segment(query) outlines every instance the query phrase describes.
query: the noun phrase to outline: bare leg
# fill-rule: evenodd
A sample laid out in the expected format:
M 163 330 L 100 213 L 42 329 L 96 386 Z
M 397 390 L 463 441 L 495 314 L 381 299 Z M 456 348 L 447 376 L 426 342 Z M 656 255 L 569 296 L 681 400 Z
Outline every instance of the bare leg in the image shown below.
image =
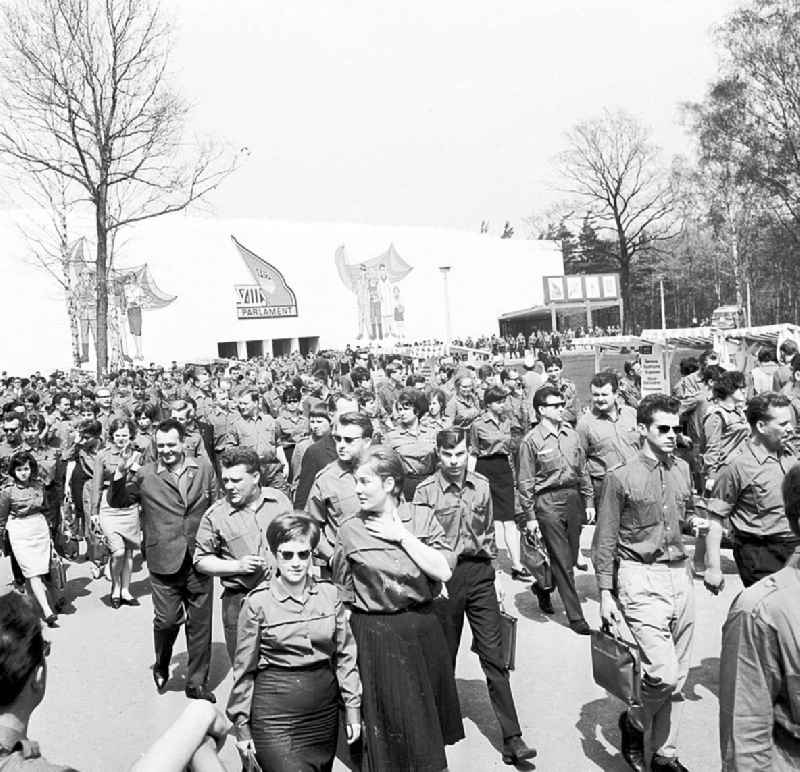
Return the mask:
M 132 570 L 133 557 L 131 548 L 127 547 L 125 549 L 121 574 L 121 586 L 120 595 L 125 599 L 131 599 L 130 585 Z
M 46 589 L 41 576 L 35 576 L 27 579 L 30 590 L 38 603 L 45 618 L 52 616 L 53 612 L 48 601 Z
M 110 559 L 111 579 L 111 598 L 120 597 L 120 588 L 122 584 L 122 577 L 124 569 L 126 550 L 123 548 L 122 550 L 113 552 Z
M 521 558 L 520 543 L 520 534 L 515 522 L 512 521 L 502 522 L 505 543 L 510 557 L 513 570 L 522 570 Z

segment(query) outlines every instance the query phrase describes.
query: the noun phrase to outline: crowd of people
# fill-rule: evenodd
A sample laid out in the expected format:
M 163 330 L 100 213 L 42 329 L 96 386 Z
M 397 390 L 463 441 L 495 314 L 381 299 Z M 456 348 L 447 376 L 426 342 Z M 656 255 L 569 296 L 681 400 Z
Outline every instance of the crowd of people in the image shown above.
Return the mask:
M 509 366 L 499 354 L 482 363 L 439 358 L 423 361 L 360 349 L 316 355 L 127 369 L 98 380 L 81 371 L 2 378 L 0 544 L 11 565 L 16 591 L 0 598 L 0 751 L 30 755 L 22 720 L 15 732 L 4 732 L 4 716 L 32 710 L 41 698 L 46 643 L 32 615 L 57 628 L 62 599 L 48 580 L 54 560 L 89 560 L 98 583 L 110 580 L 109 608 L 140 605 L 130 581 L 138 552 L 147 564 L 153 607 L 153 686 L 162 693 L 171 679 L 172 650 L 183 625 L 187 643 L 186 697 L 214 704 L 209 684 L 214 576 L 222 586 L 221 617 L 234 680 L 225 718 L 209 720 L 215 742 L 230 728 L 243 761 L 271 771 L 330 770 L 337 750 L 354 770 L 446 770 L 446 747 L 465 737 L 454 674 L 464 620 L 468 621 L 502 737 L 502 760 L 514 765 L 537 756 L 522 734 L 503 649 L 498 570 L 529 585 L 544 615 L 556 614 L 551 595 L 558 592 L 570 629 L 589 636 L 574 575 L 589 568 L 579 548 L 583 526 L 594 525 L 592 552 L 604 628 L 632 636 L 642 655 L 642 700 L 619 716 L 622 755 L 632 769 L 683 770 L 676 739 L 695 623 L 694 578 L 716 595 L 723 584 L 720 547 L 729 539 L 745 591 L 736 599 L 724 627 L 720 690 L 720 738 L 724 769 L 792 769 L 800 764 L 796 675 L 800 654 L 792 627 L 800 531 L 800 356 L 793 342 L 759 352 L 758 366 L 746 373 L 723 370 L 712 350 L 684 360 L 672 394 L 641 395 L 638 361 L 593 375 L 586 395 L 568 378 L 552 344 L 534 350 L 524 344 L 521 365 Z M 540 542 L 552 568 L 552 586 L 532 577 L 524 563 L 522 547 Z M 21 665 L 15 658 L 20 635 L 31 645 Z

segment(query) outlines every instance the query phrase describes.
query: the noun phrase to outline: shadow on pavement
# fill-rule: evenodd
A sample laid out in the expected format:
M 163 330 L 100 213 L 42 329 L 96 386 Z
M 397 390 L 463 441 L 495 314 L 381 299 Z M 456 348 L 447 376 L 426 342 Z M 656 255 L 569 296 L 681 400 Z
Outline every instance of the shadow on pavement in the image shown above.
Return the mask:
M 131 582 L 130 587 L 131 594 L 136 598 L 140 598 L 151 594 L 151 587 L 149 577 L 148 576 L 136 581 Z
M 84 597 L 91 594 L 87 588 L 91 581 L 88 577 L 78 577 L 74 579 L 68 580 L 64 592 L 64 603 L 60 609 L 58 614 L 70 615 L 76 612 L 76 608 L 73 602 L 79 597 Z
M 622 703 L 610 697 L 591 701 L 582 706 L 580 716 L 576 726 L 579 732 L 582 748 L 585 756 L 606 772 L 625 772 L 631 769 L 620 754 L 611 755 L 600 738 L 602 738 L 616 749 L 619 745 L 618 717 L 623 708 Z
M 211 646 L 211 662 L 207 686 L 209 690 L 214 691 L 223 681 L 231 669 L 227 651 L 225 644 L 221 642 L 213 642 Z M 171 664 L 171 675 L 167 691 L 183 691 L 186 686 L 188 655 L 185 651 L 173 656 Z
M 720 659 L 717 657 L 704 658 L 698 665 L 690 668 L 683 693 L 687 701 L 696 701 L 703 698 L 696 693 L 696 686 L 701 685 L 710 691 L 717 700 L 719 696 L 719 679 Z

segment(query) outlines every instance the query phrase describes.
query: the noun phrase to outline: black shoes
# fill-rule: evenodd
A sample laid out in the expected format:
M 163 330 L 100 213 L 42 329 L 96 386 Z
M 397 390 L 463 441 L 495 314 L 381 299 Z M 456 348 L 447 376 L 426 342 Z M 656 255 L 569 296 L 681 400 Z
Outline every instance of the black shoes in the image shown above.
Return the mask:
M 120 600 L 121 604 L 134 607 L 141 605 L 139 600 L 134 597 L 129 598 L 121 597 Z
M 550 615 L 555 614 L 550 595 L 551 595 L 550 591 L 543 590 L 536 582 L 531 587 L 532 592 L 536 596 L 540 610 L 546 614 Z
M 55 614 L 51 614 L 44 619 L 45 624 L 50 628 L 58 628 L 57 615 Z
M 689 772 L 687 767 L 682 764 L 677 757 L 666 757 L 654 754 L 650 765 L 651 772 Z
M 505 764 L 515 765 L 522 761 L 534 758 L 537 754 L 537 750 L 526 745 L 521 736 L 516 736 L 510 738 L 504 742 L 502 752 L 502 759 Z
M 577 620 L 571 620 L 569 623 L 570 628 L 576 633 L 580 635 L 591 635 L 591 629 L 589 625 L 585 619 L 579 619 Z
M 112 597 L 110 600 L 110 604 L 112 608 L 116 610 L 120 608 L 122 604 L 122 599 L 118 597 Z
M 187 686 L 185 690 L 186 696 L 191 699 L 200 699 L 205 700 L 211 703 L 216 703 L 216 698 L 214 694 L 203 686 Z
M 513 580 L 521 581 L 532 578 L 532 576 L 528 570 L 524 566 L 518 570 L 512 568 L 511 572 L 511 576 Z
M 637 772 L 644 772 L 645 768 L 644 759 L 644 737 L 643 732 L 632 726 L 629 720 L 627 711 L 623 711 L 620 715 L 618 722 L 621 734 L 621 752 L 624 758 L 631 768 Z
M 153 669 L 153 679 L 157 689 L 159 692 L 163 692 L 169 679 L 169 672 L 160 670 L 154 666 Z

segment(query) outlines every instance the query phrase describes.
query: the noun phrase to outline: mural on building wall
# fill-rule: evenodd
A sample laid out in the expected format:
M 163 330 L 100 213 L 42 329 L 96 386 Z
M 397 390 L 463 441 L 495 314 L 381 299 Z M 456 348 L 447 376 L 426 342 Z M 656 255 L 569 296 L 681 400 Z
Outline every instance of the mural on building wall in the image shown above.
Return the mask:
M 235 285 L 237 318 L 242 319 L 257 319 L 298 316 L 298 307 L 295 293 L 287 283 L 281 272 L 271 264 L 238 242 L 236 237 L 230 236 L 256 283 L 255 285 Z
M 388 250 L 377 256 L 358 263 L 349 263 L 343 244 L 335 252 L 336 267 L 343 284 L 355 295 L 357 311 L 357 339 L 384 340 L 389 338 L 400 339 L 405 338 L 405 308 L 399 283 L 413 269 L 398 253 L 392 243 Z
M 144 264 L 136 267 L 109 270 L 108 279 L 108 326 L 109 360 L 113 364 L 143 360 L 142 343 L 142 311 L 147 310 L 157 310 L 171 304 L 177 296 L 166 293 L 156 284 L 148 265 Z M 82 361 L 89 361 L 90 341 L 96 334 L 96 270 L 94 262 L 85 256 L 85 239 L 80 239 L 75 245 L 71 256 L 72 280 L 78 318 Z

